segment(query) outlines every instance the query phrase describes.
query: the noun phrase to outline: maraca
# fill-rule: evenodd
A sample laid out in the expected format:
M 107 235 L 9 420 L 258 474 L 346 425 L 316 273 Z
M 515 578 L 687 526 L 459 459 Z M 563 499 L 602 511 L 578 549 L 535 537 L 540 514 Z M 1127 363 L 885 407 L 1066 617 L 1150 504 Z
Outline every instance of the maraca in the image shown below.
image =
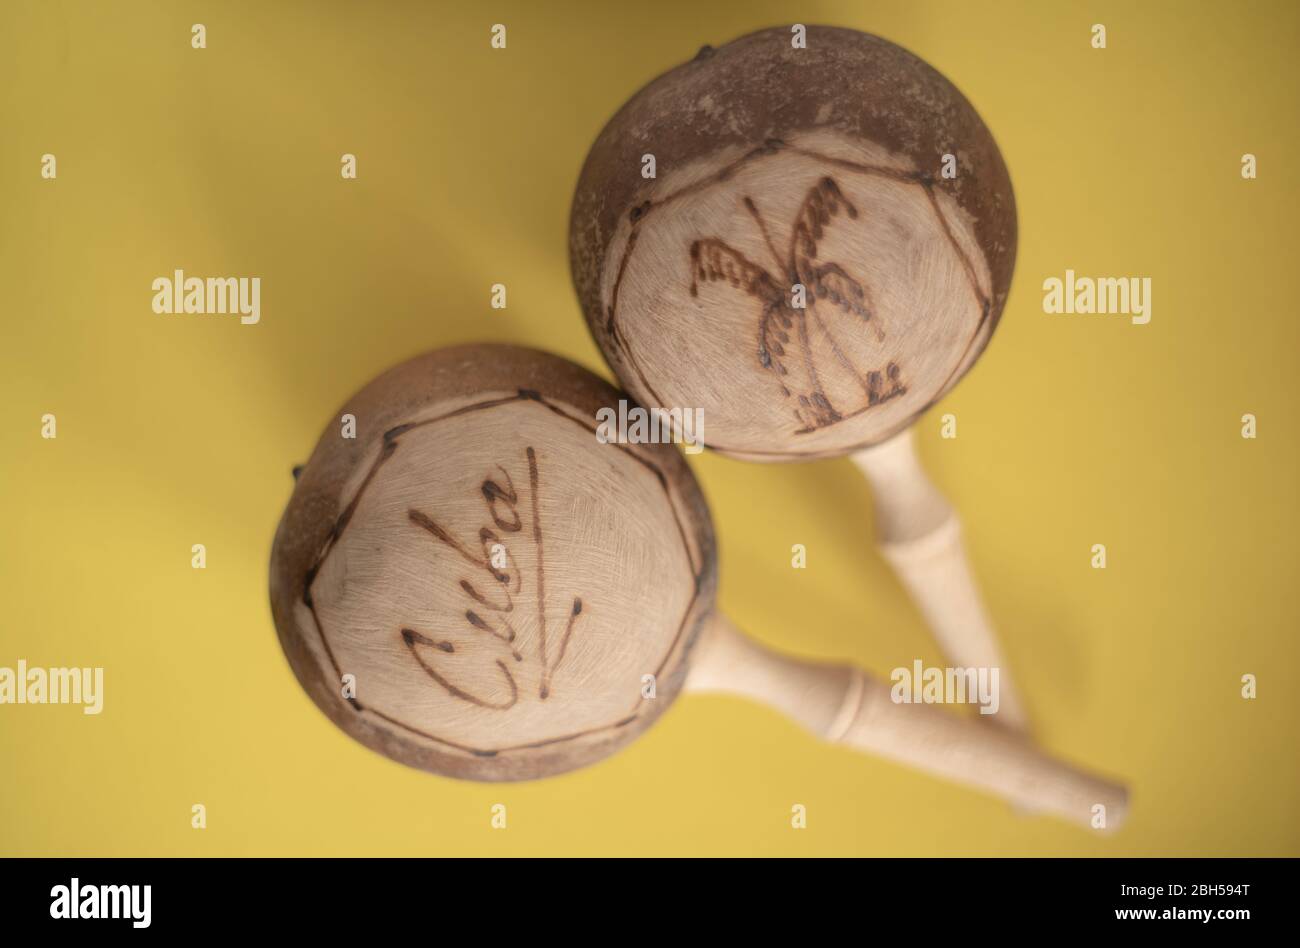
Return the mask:
M 359 422 L 355 440 L 328 427 L 299 476 L 271 550 L 270 594 L 279 639 L 301 684 L 329 718 L 359 741 L 396 760 L 440 774 L 479 780 L 517 780 L 557 774 L 597 761 L 631 742 L 685 690 L 733 692 L 774 706 L 827 740 L 892 758 L 1043 811 L 1087 823 L 1101 804 L 1111 828 L 1124 816 L 1124 789 L 1056 761 L 1011 734 L 928 705 L 894 704 L 886 685 L 851 667 L 807 662 L 777 654 L 746 639 L 715 611 L 715 539 L 704 498 L 682 455 L 672 445 L 602 443 L 597 414 L 625 397 L 592 373 L 557 356 L 512 346 L 478 345 L 439 350 L 401 365 L 373 380 L 343 407 Z
M 1002 668 L 999 722 L 1023 730 L 1026 717 L 972 578 L 955 514 L 919 466 L 909 427 L 969 370 L 990 339 L 1006 300 L 1016 249 L 1016 205 L 1006 167 L 989 131 L 963 95 L 931 66 L 889 41 L 847 29 L 808 27 L 799 48 L 800 31 L 774 28 L 740 38 L 659 76 L 634 95 L 604 127 L 585 161 L 572 206 L 570 244 L 574 282 L 593 335 L 624 387 L 647 407 L 702 412 L 705 446 L 742 459 L 777 461 L 849 455 L 874 486 L 879 544 L 955 665 Z

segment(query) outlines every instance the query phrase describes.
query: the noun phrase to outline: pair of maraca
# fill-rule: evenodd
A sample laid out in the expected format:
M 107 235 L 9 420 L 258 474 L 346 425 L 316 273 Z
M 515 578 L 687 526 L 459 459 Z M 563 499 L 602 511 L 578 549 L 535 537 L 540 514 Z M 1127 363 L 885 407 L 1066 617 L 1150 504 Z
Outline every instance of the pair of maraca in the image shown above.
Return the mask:
M 1124 814 L 1125 790 L 1048 757 L 1022 737 L 1022 707 L 1002 668 L 999 728 L 926 705 L 895 704 L 886 685 L 851 667 L 806 662 L 771 652 L 744 637 L 715 611 L 715 544 L 705 500 L 683 457 L 671 444 L 619 443 L 598 436 L 598 413 L 624 396 L 591 373 L 557 356 L 511 346 L 468 346 L 436 351 L 392 369 L 365 387 L 345 406 L 359 421 L 355 440 L 327 430 L 300 476 L 274 542 L 270 590 L 279 636 L 298 678 L 320 707 L 345 731 L 389 757 L 439 773 L 485 781 L 553 775 L 600 759 L 632 740 L 683 691 L 730 691 L 773 705 L 820 736 L 995 793 L 1028 808 L 1112 828 Z M 906 427 L 960 378 L 986 344 L 1005 300 L 1015 251 L 1015 211 L 1007 173 L 989 132 L 960 93 L 925 63 L 884 40 L 847 30 L 812 28 L 799 49 L 784 30 L 762 31 L 701 55 L 647 85 L 609 122 L 590 152 L 575 196 L 570 237 L 575 282 L 592 331 L 626 389 L 648 407 L 702 409 L 708 446 L 738 457 L 777 460 L 851 454 L 874 485 L 884 551 L 930 621 L 951 661 L 972 668 L 1003 666 L 970 576 L 952 511 L 920 472 Z M 955 178 L 942 175 L 945 155 L 955 156 Z M 652 153 L 657 177 L 642 176 Z

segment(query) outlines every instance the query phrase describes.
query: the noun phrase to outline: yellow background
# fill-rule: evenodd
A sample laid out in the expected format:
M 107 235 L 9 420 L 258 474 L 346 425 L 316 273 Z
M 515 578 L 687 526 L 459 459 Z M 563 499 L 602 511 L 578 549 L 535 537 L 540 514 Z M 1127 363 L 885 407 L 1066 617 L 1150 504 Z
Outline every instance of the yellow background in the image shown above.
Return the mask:
M 1296 262 L 1297 4 L 907 3 L 60 3 L 44 0 L 0 5 L 0 665 L 105 666 L 105 712 L 93 718 L 70 706 L 0 706 L 0 854 L 1300 854 L 1300 646 L 1297 634 Z M 1018 195 L 1021 247 L 1009 307 L 983 362 L 918 428 L 924 460 L 966 519 L 970 552 L 1043 742 L 1049 750 L 1132 782 L 1132 820 L 1111 838 L 1011 812 L 1004 804 L 814 740 L 772 711 L 725 698 L 685 698 L 632 748 L 586 771 L 527 785 L 473 785 L 414 772 L 368 751 L 329 724 L 298 687 L 274 637 L 265 587 L 270 541 L 299 463 L 346 396 L 388 365 L 444 343 L 501 339 L 553 349 L 606 374 L 571 291 L 566 242 L 570 194 L 588 145 L 617 106 L 653 75 L 748 30 L 789 21 L 848 25 L 898 41 L 938 67 L 974 101 L 1003 148 Z M 854 659 L 879 672 L 939 656 L 912 606 L 873 549 L 870 495 L 848 461 L 756 466 L 707 455 L 694 460 L 718 521 L 722 607 L 762 640 L 806 655 Z M 178 267 L 194 275 L 262 276 L 262 322 L 153 315 L 151 280 Z M 1069 267 L 1083 275 L 1152 277 L 1153 321 L 1043 314 L 1041 282 Z M 937 437 L 942 413 L 958 414 L 958 439 Z M 493 282 L 509 285 L 509 309 L 489 308 Z M 1259 180 L 1240 178 L 1242 153 L 1259 155 Z M 1258 414 L 1258 440 L 1240 438 L 1242 413 Z M 491 830 L 489 808 L 506 803 L 510 828 Z M 358 155 L 358 181 L 339 177 L 344 152 Z M 1109 568 L 1090 569 L 1091 544 L 1107 544 Z M 489 49 L 489 28 L 507 24 L 508 49 Z M 58 415 L 58 440 L 39 437 L 43 413 Z M 790 569 L 791 544 L 808 546 L 808 569 Z M 1242 674 L 1259 676 L 1258 700 L 1241 699 Z M 190 829 L 191 804 L 208 807 L 209 828 Z M 191 569 L 191 544 L 207 544 L 208 569 Z M 1092 23 L 1108 26 L 1108 49 L 1090 48 Z M 808 829 L 790 828 L 792 804 L 808 807 Z M 207 50 L 190 48 L 194 22 L 207 25 Z M 57 155 L 57 180 L 39 177 L 44 153 Z

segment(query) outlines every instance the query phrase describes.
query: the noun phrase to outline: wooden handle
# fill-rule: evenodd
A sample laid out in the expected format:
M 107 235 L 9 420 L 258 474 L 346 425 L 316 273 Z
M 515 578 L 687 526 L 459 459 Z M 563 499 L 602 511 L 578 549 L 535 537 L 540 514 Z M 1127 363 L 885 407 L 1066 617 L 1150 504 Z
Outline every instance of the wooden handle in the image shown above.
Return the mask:
M 686 685 L 688 691 L 736 694 L 775 707 L 821 738 L 901 762 L 928 773 L 995 794 L 1032 811 L 1051 813 L 1089 827 L 1098 825 L 1094 806 L 1104 805 L 1104 828 L 1115 829 L 1125 816 L 1128 794 L 1122 786 L 1089 774 L 1043 754 L 1023 738 L 1004 729 L 987 727 L 927 704 L 894 704 L 888 685 L 853 667 L 802 661 L 770 651 L 739 633 L 724 616 L 715 613 L 701 640 Z
M 955 665 L 968 668 L 999 668 L 998 710 L 983 717 L 1023 733 L 1029 729 L 1027 716 L 975 583 L 961 537 L 960 521 L 949 504 L 927 477 L 917 457 L 911 429 L 875 447 L 856 452 L 850 457 L 871 483 L 874 492 L 879 548 L 921 611 L 947 659 Z

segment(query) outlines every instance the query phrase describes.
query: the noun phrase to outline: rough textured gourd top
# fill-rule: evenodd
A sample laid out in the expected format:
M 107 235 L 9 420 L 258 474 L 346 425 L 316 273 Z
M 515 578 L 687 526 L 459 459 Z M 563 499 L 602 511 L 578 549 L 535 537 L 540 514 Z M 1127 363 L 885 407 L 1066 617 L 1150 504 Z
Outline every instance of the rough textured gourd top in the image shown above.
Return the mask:
M 968 370 L 988 342 L 1005 303 L 1016 250 L 1016 213 L 1008 172 L 992 136 L 969 102 L 949 81 L 916 56 L 880 38 L 842 28 L 808 27 L 806 49 L 793 49 L 788 28 L 767 29 L 711 50 L 653 80 L 624 105 L 599 134 L 582 171 L 571 211 L 570 246 L 574 282 L 591 330 L 624 386 L 645 405 L 703 409 L 705 444 L 735 456 L 774 460 L 834 455 L 879 442 L 905 428 Z M 952 155 L 956 177 L 943 177 L 944 155 Z M 642 176 L 646 155 L 654 155 L 655 177 Z
M 271 600 L 280 641 L 301 684 L 334 722 L 369 747 L 407 764 L 449 775 L 482 780 L 524 779 L 562 772 L 602 758 L 632 740 L 671 703 L 684 682 L 686 654 L 713 602 L 716 571 L 712 530 L 701 492 L 678 451 L 670 445 L 603 444 L 596 439 L 596 411 L 625 397 L 592 373 L 556 356 L 512 346 L 477 345 L 441 350 L 400 365 L 371 382 L 340 409 L 356 415 L 358 436 L 347 440 L 331 422 L 298 480 L 273 544 Z M 646 676 L 654 676 L 654 697 L 646 698 Z

